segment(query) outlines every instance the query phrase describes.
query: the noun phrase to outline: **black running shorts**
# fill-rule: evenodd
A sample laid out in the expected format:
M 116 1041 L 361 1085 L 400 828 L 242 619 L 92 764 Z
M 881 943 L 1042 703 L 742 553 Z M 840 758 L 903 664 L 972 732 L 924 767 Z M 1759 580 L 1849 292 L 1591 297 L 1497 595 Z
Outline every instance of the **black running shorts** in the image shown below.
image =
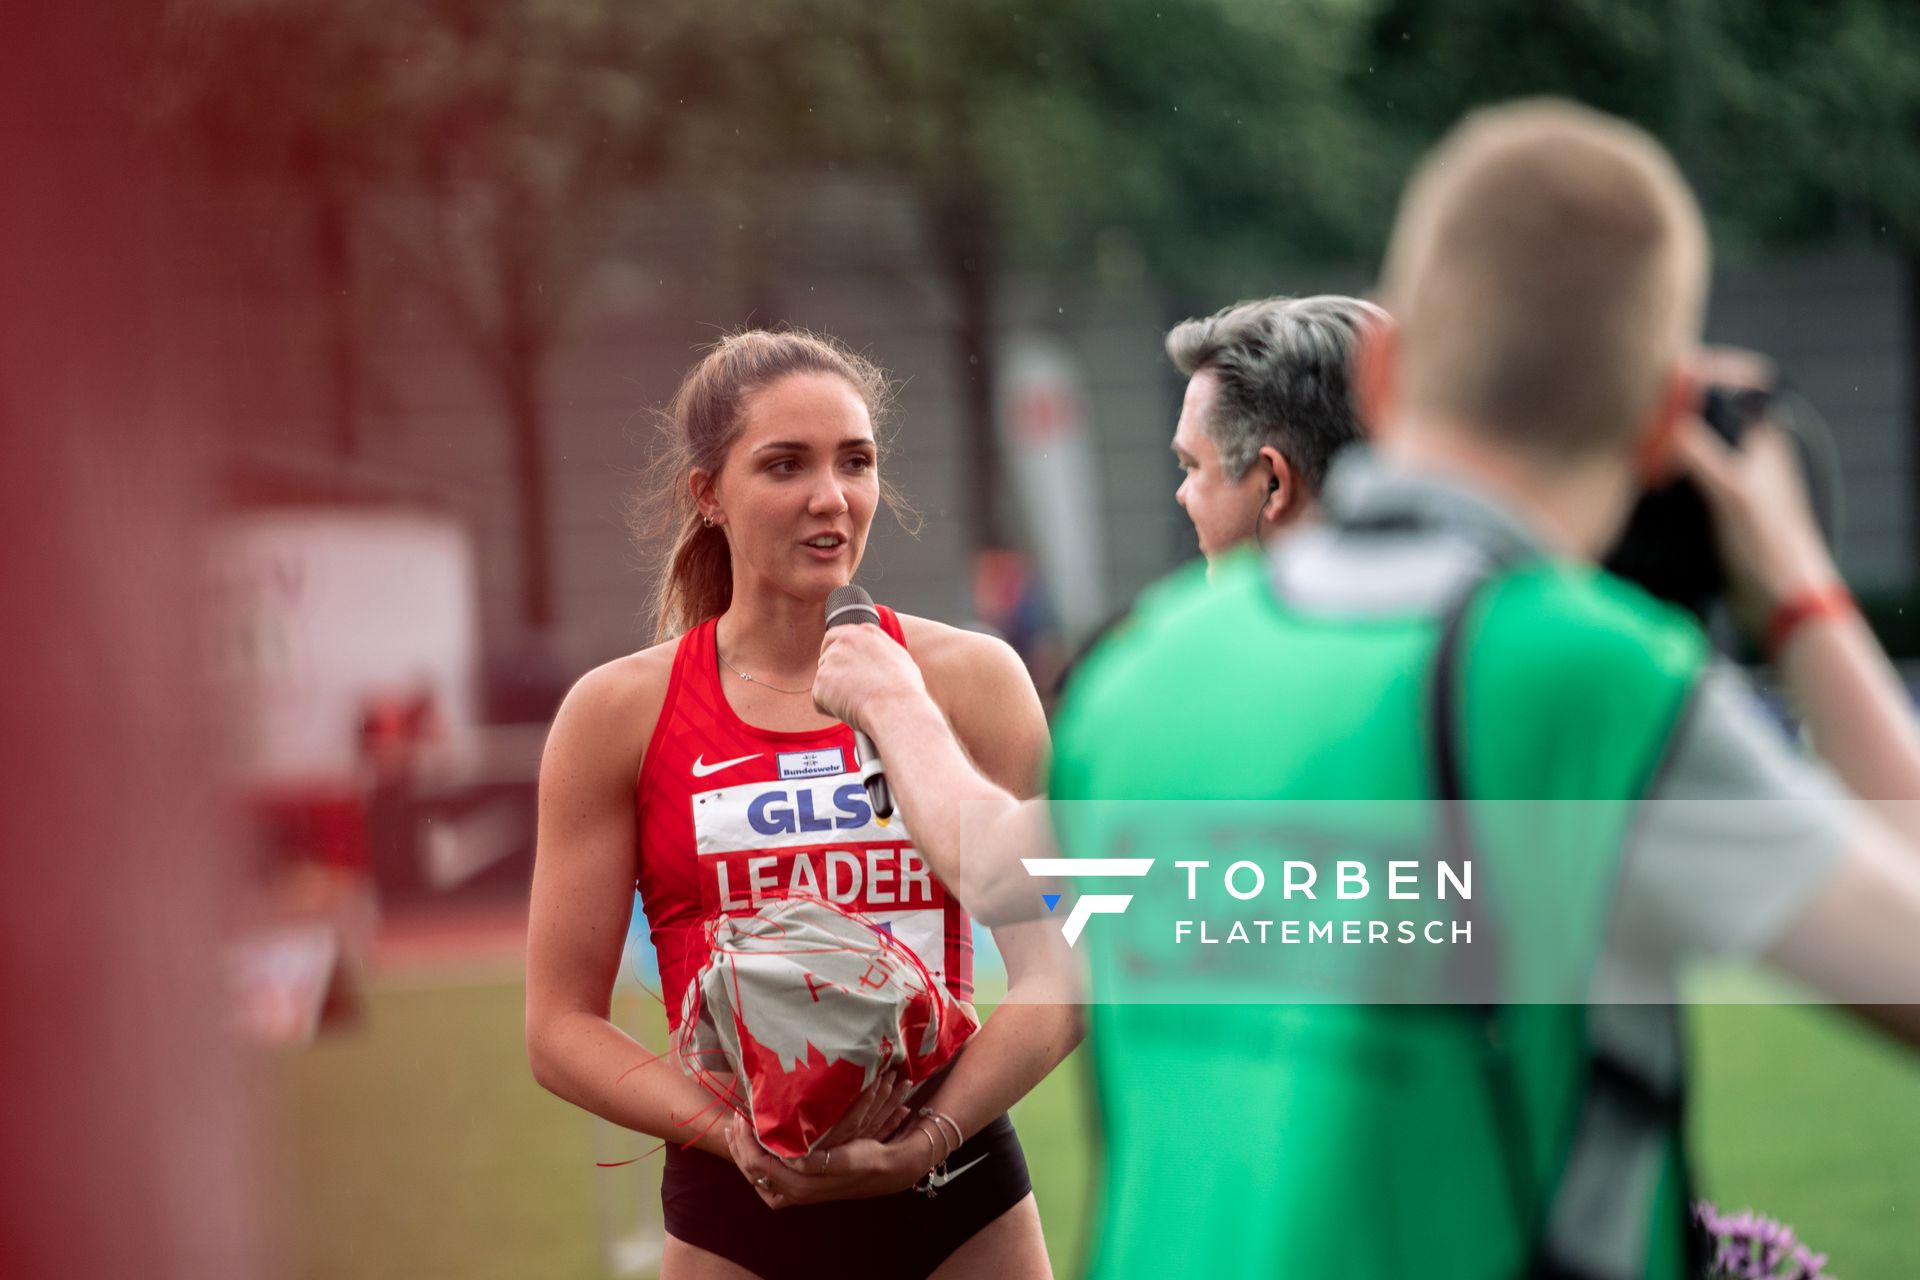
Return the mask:
M 770 1210 L 734 1164 L 697 1149 L 668 1145 L 662 1187 L 666 1233 L 734 1262 L 765 1280 L 858 1276 L 863 1280 L 923 1280 L 965 1242 L 1024 1198 L 1032 1190 L 1027 1166 L 1010 1118 L 1003 1114 L 969 1139 L 948 1159 L 949 1170 L 966 1169 L 931 1198 L 912 1190 L 876 1197 Z

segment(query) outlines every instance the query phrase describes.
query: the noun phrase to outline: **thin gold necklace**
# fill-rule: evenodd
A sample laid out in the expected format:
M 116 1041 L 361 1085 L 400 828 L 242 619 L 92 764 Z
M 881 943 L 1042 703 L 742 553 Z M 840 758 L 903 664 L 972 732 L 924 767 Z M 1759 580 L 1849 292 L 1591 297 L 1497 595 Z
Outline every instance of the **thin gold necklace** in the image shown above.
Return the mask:
M 733 666 L 720 651 L 716 642 L 716 655 L 724 666 L 745 682 L 756 683 L 772 691 L 792 695 L 802 695 L 811 693 L 812 683 L 802 689 L 797 690 L 784 688 L 759 680 Z

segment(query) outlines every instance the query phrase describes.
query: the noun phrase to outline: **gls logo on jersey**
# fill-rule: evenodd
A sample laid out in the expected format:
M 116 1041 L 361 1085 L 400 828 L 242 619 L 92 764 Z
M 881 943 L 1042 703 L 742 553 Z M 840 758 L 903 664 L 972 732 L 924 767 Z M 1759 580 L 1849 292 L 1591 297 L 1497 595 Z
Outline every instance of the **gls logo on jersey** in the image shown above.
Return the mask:
M 800 833 L 825 833 L 859 828 L 869 824 L 873 815 L 863 784 L 854 782 L 842 786 L 833 793 L 834 812 L 831 816 L 814 814 L 814 792 L 806 789 L 791 793 L 779 790 L 760 793 L 749 802 L 746 811 L 747 823 L 762 837 Z
M 1039 877 L 1082 878 L 1105 877 L 1138 877 L 1146 875 L 1154 863 L 1153 858 L 1021 858 L 1022 864 L 1030 874 Z M 1070 948 L 1074 946 L 1092 914 L 1122 914 L 1132 901 L 1132 894 L 1087 894 L 1077 897 L 1063 927 L 1063 936 Z M 1049 911 L 1058 902 L 1056 898 L 1048 903 Z
M 770 850 L 812 847 L 841 842 L 881 842 L 894 847 L 912 844 L 912 836 L 898 814 L 884 826 L 876 823 L 864 786 L 851 774 L 816 779 L 749 783 L 696 793 L 693 798 L 697 852 L 705 856 L 745 850 Z

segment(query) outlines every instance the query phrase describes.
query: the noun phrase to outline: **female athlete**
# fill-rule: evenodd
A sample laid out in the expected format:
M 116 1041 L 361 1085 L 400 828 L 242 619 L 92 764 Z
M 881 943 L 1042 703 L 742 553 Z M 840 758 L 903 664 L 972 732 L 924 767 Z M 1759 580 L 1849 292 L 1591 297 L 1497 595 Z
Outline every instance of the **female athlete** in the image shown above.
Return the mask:
M 743 1125 L 717 1123 L 711 1097 L 669 1058 L 654 1056 L 609 1022 L 610 1000 L 636 886 L 657 948 L 669 1023 L 678 1024 L 684 991 L 706 958 L 705 922 L 773 895 L 810 892 L 859 911 L 894 934 L 959 1000 L 971 1000 L 971 921 L 912 847 L 910 811 L 881 823 L 863 800 L 850 728 L 816 709 L 810 691 L 824 632 L 824 601 L 857 572 L 877 505 L 892 498 L 879 475 L 888 387 L 880 370 L 832 340 L 798 332 L 748 331 L 726 338 L 687 375 L 662 425 L 672 436 L 675 540 L 661 581 L 657 645 L 593 669 L 565 697 L 541 766 L 538 845 L 529 930 L 527 1034 L 533 1073 L 543 1088 L 616 1123 L 664 1139 L 665 1280 L 800 1276 L 1043 1277 L 1051 1275 L 1023 1155 L 1005 1112 L 1071 1050 L 1081 1032 L 1076 1009 L 1044 1001 L 1056 933 L 1037 923 L 995 931 L 1009 970 L 1010 992 L 911 1116 L 901 1104 L 906 1083 L 882 1076 L 819 1150 L 791 1165 L 766 1155 Z M 1039 700 L 1018 658 L 999 640 L 881 609 L 883 629 L 908 650 L 964 746 L 986 775 L 1020 797 L 1035 793 L 1048 743 Z M 938 1165 L 947 1175 L 934 1196 L 926 1175 Z

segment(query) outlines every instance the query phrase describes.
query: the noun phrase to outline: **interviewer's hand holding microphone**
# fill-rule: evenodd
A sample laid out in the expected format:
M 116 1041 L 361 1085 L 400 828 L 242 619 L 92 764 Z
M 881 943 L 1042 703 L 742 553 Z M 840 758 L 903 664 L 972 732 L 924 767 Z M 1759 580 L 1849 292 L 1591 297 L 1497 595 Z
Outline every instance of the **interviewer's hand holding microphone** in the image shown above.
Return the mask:
M 890 698 L 924 698 L 928 694 L 919 668 L 907 651 L 875 624 L 861 625 L 830 625 L 826 631 L 813 687 L 814 703 L 819 710 L 861 730 L 870 731 L 869 707 Z

